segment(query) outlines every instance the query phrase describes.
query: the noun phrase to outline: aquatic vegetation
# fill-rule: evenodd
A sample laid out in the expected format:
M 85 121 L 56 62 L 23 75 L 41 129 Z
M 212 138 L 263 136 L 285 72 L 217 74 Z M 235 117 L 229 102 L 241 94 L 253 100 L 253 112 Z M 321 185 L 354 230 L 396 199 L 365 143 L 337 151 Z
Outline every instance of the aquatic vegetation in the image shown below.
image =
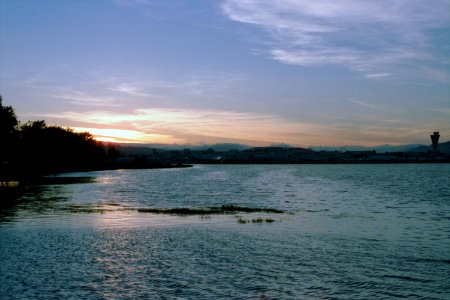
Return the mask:
M 244 212 L 251 213 L 255 212 L 274 213 L 284 213 L 284 211 L 278 209 L 270 208 L 261 208 L 247 207 L 243 207 L 231 205 L 223 205 L 219 208 L 223 211 L 232 212 Z
M 223 205 L 219 207 L 211 207 L 189 208 L 138 208 L 137 210 L 138 212 L 147 213 L 165 214 L 186 215 L 201 215 L 224 214 L 247 213 L 263 212 L 266 213 L 283 213 L 283 211 L 277 209 L 267 208 L 261 208 L 243 207 L 231 205 Z
M 247 224 L 248 222 L 249 221 L 241 218 L 238 218 L 237 222 L 240 224 Z
M 118 211 L 115 209 L 101 206 L 81 205 L 73 205 L 71 206 L 62 208 L 62 210 L 66 210 L 72 213 L 102 213 Z
M 284 211 L 271 208 L 263 208 L 243 207 L 231 205 L 223 205 L 219 207 L 209 207 L 189 208 L 185 207 L 175 208 L 167 208 L 145 207 L 140 208 L 132 207 L 123 207 L 116 203 L 109 203 L 102 205 L 76 205 L 64 206 L 59 209 L 63 210 L 67 210 L 71 212 L 88 213 L 98 213 L 126 211 L 132 212 L 156 214 L 164 214 L 184 216 L 197 215 L 201 216 L 220 215 L 226 215 L 244 213 L 274 213 L 279 214 L 284 213 Z M 265 222 L 270 222 L 271 219 L 266 219 Z
M 265 218 L 259 217 L 255 219 L 245 219 L 241 216 L 238 216 L 237 221 L 240 224 L 256 223 L 258 224 L 267 223 L 271 223 L 275 222 L 275 220 L 271 218 Z M 280 221 L 281 223 L 281 220 Z

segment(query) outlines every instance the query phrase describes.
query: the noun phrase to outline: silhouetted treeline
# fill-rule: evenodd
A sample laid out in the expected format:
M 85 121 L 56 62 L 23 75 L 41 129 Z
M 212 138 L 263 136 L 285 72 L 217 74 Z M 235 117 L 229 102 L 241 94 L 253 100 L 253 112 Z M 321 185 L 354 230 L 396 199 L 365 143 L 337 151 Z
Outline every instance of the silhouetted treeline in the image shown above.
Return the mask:
M 3 106 L 1 95 L 0 98 L 0 180 L 17 179 L 58 172 L 90 170 L 104 168 L 106 164 L 113 162 L 117 156 L 117 150 L 111 145 L 106 145 L 95 140 L 89 132 L 77 133 L 70 129 L 52 125 L 47 125 L 45 121 L 29 121 L 23 124 L 18 120 L 14 110 L 11 106 Z

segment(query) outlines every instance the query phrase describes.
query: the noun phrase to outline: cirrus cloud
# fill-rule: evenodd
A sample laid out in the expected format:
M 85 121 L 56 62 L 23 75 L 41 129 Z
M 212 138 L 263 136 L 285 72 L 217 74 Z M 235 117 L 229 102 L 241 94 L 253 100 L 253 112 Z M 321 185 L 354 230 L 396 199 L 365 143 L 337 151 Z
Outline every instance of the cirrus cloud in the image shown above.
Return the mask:
M 439 30 L 449 30 L 450 3 L 445 0 L 382 0 L 366 1 L 344 0 L 337 1 L 327 0 L 310 1 L 306 0 L 226 0 L 221 7 L 227 17 L 234 21 L 254 26 L 263 30 L 270 35 L 268 53 L 271 58 L 285 64 L 302 66 L 341 65 L 350 69 L 371 74 L 389 73 L 388 69 L 402 64 L 403 68 L 416 64 L 432 62 L 437 63 L 445 58 L 435 50 L 440 47 L 433 40 L 433 32 Z M 376 75 L 365 78 L 380 79 Z

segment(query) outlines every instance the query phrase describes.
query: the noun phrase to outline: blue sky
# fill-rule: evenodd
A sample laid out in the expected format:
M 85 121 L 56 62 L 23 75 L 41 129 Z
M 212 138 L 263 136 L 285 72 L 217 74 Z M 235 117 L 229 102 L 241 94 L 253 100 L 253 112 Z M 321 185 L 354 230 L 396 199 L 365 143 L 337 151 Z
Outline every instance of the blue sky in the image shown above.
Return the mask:
M 195 144 L 225 142 L 234 142 L 256 145 L 283 143 L 301 146 L 322 145 L 363 145 L 429 143 L 429 133 L 440 130 L 442 140 L 450 140 L 450 0 L 383 0 L 363 1 L 249 0 L 197 1 L 115 0 L 71 1 L 45 0 L 8 0 L 0 2 L 0 91 L 6 105 L 13 105 L 21 120 L 45 119 L 49 123 L 90 131 L 99 139 L 105 140 Z

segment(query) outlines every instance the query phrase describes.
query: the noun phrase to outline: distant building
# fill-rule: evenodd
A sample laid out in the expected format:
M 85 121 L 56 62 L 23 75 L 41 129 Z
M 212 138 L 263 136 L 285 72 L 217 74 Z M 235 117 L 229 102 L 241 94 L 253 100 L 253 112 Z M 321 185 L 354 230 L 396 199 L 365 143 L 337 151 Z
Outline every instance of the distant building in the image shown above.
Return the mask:
M 439 132 L 433 132 L 433 135 L 430 135 L 432 142 L 432 146 L 434 151 L 437 152 L 438 148 L 438 142 L 440 137 Z

